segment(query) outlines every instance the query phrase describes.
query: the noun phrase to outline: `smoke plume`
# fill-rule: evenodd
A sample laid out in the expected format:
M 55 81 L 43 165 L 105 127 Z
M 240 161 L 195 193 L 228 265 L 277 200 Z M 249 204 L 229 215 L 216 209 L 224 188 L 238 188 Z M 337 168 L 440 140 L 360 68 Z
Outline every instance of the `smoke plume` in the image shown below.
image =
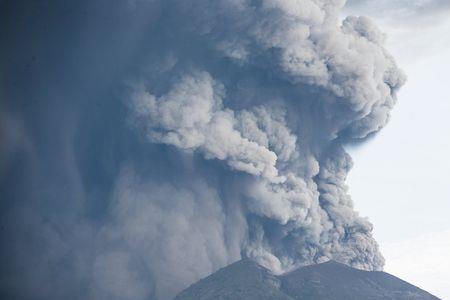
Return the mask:
M 365 270 L 382 270 L 384 260 L 372 235 L 372 224 L 355 211 L 345 181 L 353 162 L 343 148 L 345 144 L 362 141 L 385 126 L 396 100 L 395 94 L 406 79 L 383 46 L 385 37 L 368 18 L 351 16 L 341 20 L 339 16 L 344 0 L 235 0 L 229 1 L 137 0 L 118 4 L 101 1 L 61 4 L 49 11 L 21 6 L 14 9 L 21 17 L 33 20 L 45 19 L 50 26 L 69 20 L 68 28 L 53 27 L 50 35 L 45 31 L 34 33 L 33 38 L 19 24 L 14 35 L 27 37 L 38 46 L 31 49 L 39 54 L 28 71 L 17 71 L 13 63 L 3 64 L 12 77 L 4 82 L 1 106 L 8 115 L 1 123 L 0 166 L 8 172 L 0 172 L 1 187 L 8 200 L 4 205 L 2 226 L 9 228 L 1 238 L 11 246 L 2 252 L 2 293 L 13 299 L 59 299 L 63 297 L 90 299 L 170 299 L 189 284 L 244 256 L 252 259 L 278 273 L 331 259 Z M 20 105 L 20 99 L 37 99 L 28 109 Z M 23 39 L 17 39 L 6 51 L 14 52 Z M 21 59 L 29 54 L 26 49 L 15 55 Z

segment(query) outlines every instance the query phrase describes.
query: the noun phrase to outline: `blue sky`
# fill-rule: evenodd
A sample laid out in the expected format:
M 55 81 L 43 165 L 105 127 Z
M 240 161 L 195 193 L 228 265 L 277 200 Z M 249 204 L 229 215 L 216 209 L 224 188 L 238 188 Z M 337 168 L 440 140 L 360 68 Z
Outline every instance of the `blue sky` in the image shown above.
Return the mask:
M 386 270 L 445 299 L 450 298 L 450 217 L 450 187 L 448 183 L 450 170 L 450 141 L 449 137 L 450 127 L 450 104 L 448 70 L 450 63 L 450 38 L 449 1 L 351 1 L 345 13 L 370 15 L 387 35 L 387 48 L 395 57 L 399 65 L 407 74 L 409 80 L 399 93 L 397 106 L 394 110 L 389 124 L 378 136 L 362 146 L 348 148 L 355 162 L 354 169 L 349 173 L 348 184 L 357 209 L 374 223 L 374 232 L 386 259 Z

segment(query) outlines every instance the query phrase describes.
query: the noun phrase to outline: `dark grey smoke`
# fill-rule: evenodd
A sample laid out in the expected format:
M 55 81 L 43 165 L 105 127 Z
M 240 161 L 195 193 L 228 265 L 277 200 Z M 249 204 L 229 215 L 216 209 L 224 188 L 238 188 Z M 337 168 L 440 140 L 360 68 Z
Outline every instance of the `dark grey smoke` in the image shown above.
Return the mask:
M 113 2 L 99 0 L 71 2 L 1 2 L 1 39 L 0 133 L 1 245 L 0 295 L 13 299 L 170 299 L 184 287 L 245 255 L 278 273 L 300 266 L 332 259 L 366 270 L 381 270 L 383 259 L 372 236 L 372 225 L 355 211 L 344 182 L 353 162 L 343 148 L 344 144 L 362 140 L 385 126 L 395 101 L 395 93 L 405 79 L 383 46 L 384 36 L 368 18 L 360 17 L 338 18 L 344 1 L 303 0 L 265 1 L 135 1 Z

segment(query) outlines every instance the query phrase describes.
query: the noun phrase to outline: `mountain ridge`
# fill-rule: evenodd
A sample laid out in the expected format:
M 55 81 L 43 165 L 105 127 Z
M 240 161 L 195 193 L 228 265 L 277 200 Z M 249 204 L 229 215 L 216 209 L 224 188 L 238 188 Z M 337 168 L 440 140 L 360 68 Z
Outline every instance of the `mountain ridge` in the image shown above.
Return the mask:
M 269 300 L 354 300 L 379 300 L 383 299 L 402 300 L 440 300 L 431 294 L 388 273 L 377 271 L 364 271 L 333 261 L 303 267 L 281 275 L 275 275 L 269 270 L 248 259 L 243 259 L 227 266 L 193 284 L 176 296 L 174 300 L 192 300 L 233 299 L 252 300 L 256 299 Z

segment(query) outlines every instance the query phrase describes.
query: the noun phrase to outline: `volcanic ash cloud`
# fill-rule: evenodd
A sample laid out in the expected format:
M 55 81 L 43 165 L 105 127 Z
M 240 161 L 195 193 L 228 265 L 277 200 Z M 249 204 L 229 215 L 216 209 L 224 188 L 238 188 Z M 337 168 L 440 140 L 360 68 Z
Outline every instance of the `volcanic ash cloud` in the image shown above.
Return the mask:
M 339 12 L 345 1 L 287 0 L 237 1 L 174 1 L 152 2 L 160 11 L 151 39 L 155 43 L 148 53 L 148 62 L 129 88 L 124 101 L 130 110 L 129 123 L 141 134 L 143 142 L 166 145 L 181 156 L 195 161 L 195 166 L 180 163 L 166 167 L 178 175 L 157 179 L 167 183 L 155 193 L 145 187 L 155 185 L 129 170 L 119 177 L 117 207 L 130 201 L 130 193 L 137 199 L 146 199 L 149 213 L 160 211 L 160 221 L 149 217 L 148 232 L 142 232 L 140 243 L 158 243 L 148 251 L 149 261 L 163 260 L 167 265 L 186 271 L 176 275 L 181 285 L 186 285 L 213 270 L 245 255 L 279 273 L 299 266 L 333 259 L 365 270 L 381 270 L 384 262 L 372 233 L 372 224 L 355 212 L 345 184 L 346 176 L 353 163 L 341 145 L 363 139 L 381 129 L 388 121 L 390 112 L 396 101 L 395 94 L 406 78 L 383 47 L 384 36 L 368 18 L 350 16 L 340 22 Z M 157 288 L 163 289 L 164 275 L 158 274 L 159 267 L 150 262 L 148 268 L 154 271 Z M 123 227 L 133 231 L 133 217 L 119 213 Z M 173 238 L 168 243 L 160 243 L 170 237 L 161 234 L 161 229 Z M 180 253 L 174 249 L 194 249 Z

